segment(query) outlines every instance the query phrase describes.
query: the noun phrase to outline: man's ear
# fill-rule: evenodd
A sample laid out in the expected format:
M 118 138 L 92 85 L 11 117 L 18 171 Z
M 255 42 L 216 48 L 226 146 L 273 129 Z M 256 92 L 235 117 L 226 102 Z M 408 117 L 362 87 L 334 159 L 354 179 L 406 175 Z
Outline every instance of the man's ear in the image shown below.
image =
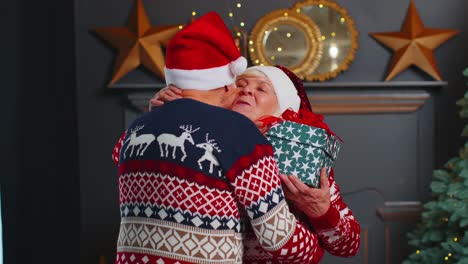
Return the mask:
M 235 83 L 232 84 L 223 86 L 226 93 L 231 94 L 229 93 L 234 93 L 237 89 L 237 87 Z
M 235 97 L 237 94 L 239 90 L 238 89 L 236 85 L 237 84 L 233 84 L 225 86 L 225 97 Z
M 230 84 L 232 85 L 226 85 L 223 90 L 222 97 L 221 95 L 220 107 L 226 108 L 230 108 L 233 102 L 236 97 L 237 91 L 237 86 L 234 84 Z

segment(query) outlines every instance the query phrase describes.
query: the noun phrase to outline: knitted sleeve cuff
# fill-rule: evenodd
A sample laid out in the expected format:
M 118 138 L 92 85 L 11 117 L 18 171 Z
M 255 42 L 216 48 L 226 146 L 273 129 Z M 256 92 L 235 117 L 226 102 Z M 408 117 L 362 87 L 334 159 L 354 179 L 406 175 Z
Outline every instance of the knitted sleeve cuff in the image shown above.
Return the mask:
M 320 230 L 328 229 L 336 227 L 340 219 L 340 214 L 338 210 L 333 206 L 332 207 L 331 203 L 326 213 L 319 217 L 311 218 L 309 218 L 309 219 L 313 226 L 315 230 L 319 231 Z

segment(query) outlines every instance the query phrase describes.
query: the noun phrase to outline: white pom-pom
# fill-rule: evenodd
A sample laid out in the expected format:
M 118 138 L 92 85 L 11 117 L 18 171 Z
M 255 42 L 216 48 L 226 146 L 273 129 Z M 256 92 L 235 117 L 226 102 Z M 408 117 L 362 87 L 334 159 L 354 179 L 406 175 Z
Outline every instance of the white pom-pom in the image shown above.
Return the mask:
M 239 57 L 239 58 L 234 61 L 231 62 L 229 66 L 232 73 L 237 76 L 238 75 L 242 74 L 247 68 L 247 60 L 242 56 Z

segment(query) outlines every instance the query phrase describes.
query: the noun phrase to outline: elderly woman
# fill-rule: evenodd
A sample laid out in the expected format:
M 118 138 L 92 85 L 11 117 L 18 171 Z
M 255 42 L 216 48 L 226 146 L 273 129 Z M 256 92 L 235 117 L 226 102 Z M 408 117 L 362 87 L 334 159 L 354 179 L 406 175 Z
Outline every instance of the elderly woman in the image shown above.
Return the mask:
M 285 188 L 285 194 L 292 208 L 303 222 L 307 226 L 317 234 L 317 241 L 311 241 L 312 249 L 316 251 L 314 263 L 318 263 L 322 257 L 324 250 L 334 255 L 344 257 L 350 257 L 355 255 L 359 248 L 360 242 L 360 226 L 340 196 L 340 190 L 334 179 L 333 169 L 327 178 L 325 167 L 320 172 L 320 188 L 312 188 L 303 183 L 295 176 L 281 176 Z M 258 120 L 265 116 L 280 116 L 287 109 L 291 109 L 297 113 L 300 109 L 313 114 L 301 81 L 291 72 L 282 66 L 256 66 L 247 69 L 243 74 L 237 77 L 236 82 L 239 91 L 233 97 L 225 99 L 222 107 L 241 113 L 256 123 L 258 127 L 262 129 L 262 123 Z M 244 263 L 265 263 L 273 261 L 270 256 L 259 247 L 255 235 L 251 234 L 245 248 Z M 150 101 L 150 105 L 159 106 L 164 103 L 181 97 L 182 91 L 174 86 L 170 86 L 157 93 Z M 329 128 L 318 117 L 319 126 Z

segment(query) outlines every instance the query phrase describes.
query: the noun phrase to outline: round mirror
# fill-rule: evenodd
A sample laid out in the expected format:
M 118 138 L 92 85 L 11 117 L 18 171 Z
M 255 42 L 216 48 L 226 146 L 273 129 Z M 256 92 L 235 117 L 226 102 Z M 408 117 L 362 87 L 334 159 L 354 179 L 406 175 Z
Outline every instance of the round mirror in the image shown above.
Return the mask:
M 252 30 L 249 43 L 249 52 L 252 63 L 256 65 L 283 65 L 292 71 L 302 79 L 312 70 L 318 66 L 321 54 L 320 30 L 311 19 L 306 16 L 287 9 L 280 9 L 267 14 L 258 21 Z
M 334 77 L 339 73 L 347 69 L 350 63 L 354 60 L 354 56 L 358 46 L 357 40 L 358 34 L 353 21 L 345 9 L 341 7 L 336 3 L 323 0 L 305 0 L 295 4 L 292 9 L 307 16 L 313 20 L 319 28 L 322 35 L 320 37 L 323 48 L 323 52 L 320 63 L 315 69 L 305 76 L 307 81 L 312 81 L 317 80 L 322 81 Z
M 304 31 L 292 25 L 283 24 L 277 23 L 278 24 L 271 25 L 264 35 L 263 41 L 265 48 L 266 59 L 271 63 L 276 63 L 282 65 L 286 65 L 290 67 L 296 67 L 303 62 L 308 50 L 308 41 Z M 283 40 L 284 36 L 288 36 L 292 38 L 291 41 L 285 42 Z

